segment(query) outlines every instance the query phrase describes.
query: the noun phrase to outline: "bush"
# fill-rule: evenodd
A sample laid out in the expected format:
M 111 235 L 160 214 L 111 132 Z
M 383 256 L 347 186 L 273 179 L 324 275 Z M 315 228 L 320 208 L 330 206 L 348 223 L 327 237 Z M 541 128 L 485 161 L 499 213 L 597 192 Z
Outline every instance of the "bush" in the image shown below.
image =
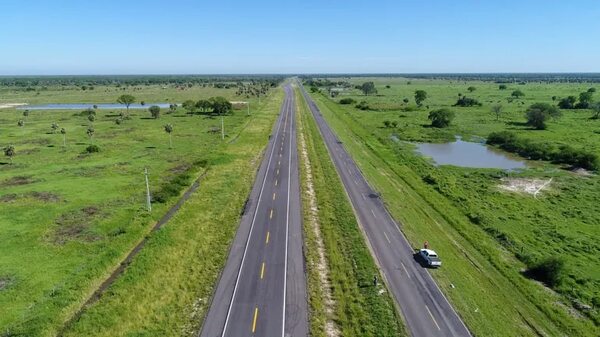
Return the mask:
M 348 105 L 346 104 L 353 104 L 357 102 L 354 99 L 350 98 L 344 98 L 339 101 L 339 105 L 340 104 Z
M 448 127 L 455 116 L 454 112 L 448 109 L 443 108 L 441 109 L 434 110 L 429 113 L 428 119 L 430 119 L 432 123 L 431 124 L 433 127 L 442 128 Z
M 544 142 L 535 142 L 524 139 L 520 139 L 513 133 L 506 131 L 490 133 L 487 139 L 487 144 L 498 146 L 504 150 L 509 152 L 516 153 L 524 157 L 535 160 L 544 160 L 551 161 L 558 164 L 566 164 L 571 165 L 589 170 L 598 170 L 600 167 L 600 160 L 596 154 L 579 149 L 576 149 L 568 145 L 562 145 L 558 148 L 555 144 Z
M 476 99 L 470 98 L 467 97 L 467 96 L 463 96 L 459 98 L 454 106 L 466 107 L 477 106 L 481 106 L 481 102 L 480 104 Z
M 546 125 L 545 123 L 548 118 L 551 117 L 555 119 L 561 116 L 560 111 L 555 107 L 549 104 L 545 103 L 535 103 L 528 108 L 526 112 L 527 124 L 535 128 L 535 129 L 542 130 L 546 129 Z
M 527 269 L 526 275 L 534 279 L 544 283 L 549 286 L 553 288 L 559 286 L 563 278 L 564 270 L 564 261 L 556 257 L 550 257 L 538 262 L 534 263 Z
M 100 151 L 99 147 L 96 145 L 90 145 L 86 147 L 85 152 L 88 153 L 96 153 Z
M 370 107 L 366 101 L 361 101 L 360 103 L 355 106 L 357 108 L 361 110 L 370 110 Z
M 188 172 L 184 172 L 175 176 L 169 181 L 163 184 L 159 190 L 153 193 L 152 197 L 153 201 L 160 203 L 164 203 L 170 199 L 170 198 L 178 196 L 182 190 L 188 186 L 191 178 L 190 174 Z

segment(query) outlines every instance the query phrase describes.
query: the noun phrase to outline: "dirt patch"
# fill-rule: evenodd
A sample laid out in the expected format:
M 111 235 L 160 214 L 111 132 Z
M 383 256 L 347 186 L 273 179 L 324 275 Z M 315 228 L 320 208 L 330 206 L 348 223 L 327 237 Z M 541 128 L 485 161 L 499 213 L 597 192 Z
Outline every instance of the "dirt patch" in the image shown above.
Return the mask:
M 316 244 L 318 258 L 316 266 L 323 297 L 324 310 L 326 315 L 325 327 L 324 327 L 326 335 L 330 337 L 339 337 L 341 334 L 333 319 L 335 314 L 334 311 L 336 304 L 332 294 L 332 287 L 329 278 L 329 271 L 326 257 L 324 244 L 321 232 L 318 215 L 318 210 L 314 188 L 312 174 L 304 134 L 301 133 L 300 140 L 301 155 L 304 163 L 307 178 L 306 191 L 304 191 L 308 197 L 309 207 L 309 225 L 314 233 Z
M 19 195 L 12 193 L 11 194 L 7 194 L 2 196 L 0 196 L 0 202 L 8 203 L 11 202 L 16 201 L 14 200 L 18 199 Z
M 88 206 L 76 211 L 69 212 L 62 215 L 55 220 L 57 227 L 51 237 L 51 241 L 56 244 L 62 245 L 71 240 L 78 240 L 90 242 L 100 239 L 98 235 L 91 233 L 89 229 L 91 228 L 94 222 L 101 214 L 101 212 L 99 208 L 95 206 Z
M 33 183 L 37 181 L 30 176 L 16 176 L 5 180 L 0 183 L 0 186 L 4 187 L 13 186 L 17 186 L 29 184 Z
M 548 190 L 551 184 L 553 179 L 551 178 L 547 180 L 537 179 L 513 178 L 501 178 L 501 184 L 497 186 L 503 190 L 519 193 L 529 194 L 537 197 L 539 193 L 545 190 Z
M 188 163 L 181 163 L 169 169 L 170 172 L 174 174 L 180 174 L 188 171 L 192 166 L 192 164 Z
M 40 201 L 47 202 L 58 202 L 63 200 L 61 197 L 53 193 L 49 192 L 41 192 L 36 191 L 26 194 L 31 197 Z
M 9 276 L 0 276 L 0 291 L 2 291 L 6 289 L 14 282 L 14 278 L 13 278 Z

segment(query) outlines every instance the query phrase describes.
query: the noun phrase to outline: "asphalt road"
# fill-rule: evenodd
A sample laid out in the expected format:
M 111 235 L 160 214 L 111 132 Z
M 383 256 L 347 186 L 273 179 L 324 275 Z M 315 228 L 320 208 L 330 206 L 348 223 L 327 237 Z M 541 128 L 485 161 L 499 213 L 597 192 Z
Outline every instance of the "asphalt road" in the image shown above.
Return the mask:
M 430 275 L 413 256 L 414 250 L 401 232 L 397 223 L 391 218 L 378 194 L 369 185 L 354 162 L 322 116 L 316 104 L 302 87 L 304 96 L 313 115 L 350 200 L 360 225 L 367 238 L 371 251 L 376 259 L 388 286 L 400 308 L 406 324 L 411 335 L 417 337 L 456 336 L 471 336 L 468 330 Z
M 247 336 L 293 336 L 303 337 L 308 335 L 308 325 L 305 271 L 302 247 L 303 243 L 296 136 L 295 105 L 293 90 L 286 84 L 285 95 L 280 114 L 271 137 L 232 246 L 227 263 L 222 273 L 199 337 Z

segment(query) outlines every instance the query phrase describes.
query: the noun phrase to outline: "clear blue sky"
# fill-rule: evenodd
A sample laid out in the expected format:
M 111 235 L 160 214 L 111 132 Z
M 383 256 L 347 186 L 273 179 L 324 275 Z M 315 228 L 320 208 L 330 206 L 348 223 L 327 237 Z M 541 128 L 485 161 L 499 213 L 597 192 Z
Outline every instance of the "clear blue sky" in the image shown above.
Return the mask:
M 226 0 L 200 1 L 151 1 L 122 0 L 74 1 L 0 0 L 0 75 L 33 74 L 253 73 L 426 72 L 600 72 L 600 0 L 545 1 L 511 0 L 500 1 L 474 0 L 381 1 L 329 0 L 230 1 Z

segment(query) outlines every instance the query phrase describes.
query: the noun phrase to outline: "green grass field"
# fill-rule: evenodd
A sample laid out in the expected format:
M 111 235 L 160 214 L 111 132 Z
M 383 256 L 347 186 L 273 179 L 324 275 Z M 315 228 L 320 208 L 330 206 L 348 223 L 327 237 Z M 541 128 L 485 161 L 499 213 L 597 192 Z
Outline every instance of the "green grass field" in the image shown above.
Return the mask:
M 281 95 L 279 91 L 272 98 L 262 100 L 260 110 L 256 99 L 252 99 L 253 115 L 247 118 L 245 109 L 225 117 L 226 139 L 208 130 L 220 125 L 220 119 L 186 114 L 182 109 L 170 115 L 163 109 L 160 119 L 150 119 L 147 110 L 130 110 L 131 119 L 118 125 L 114 122 L 116 111 L 98 110 L 94 125 L 93 143 L 101 148 L 99 153 L 85 154 L 84 150 L 91 141 L 85 133 L 91 121 L 77 111 L 31 111 L 23 127 L 17 127 L 17 120 L 22 119 L 22 110 L 0 109 L 0 146 L 15 145 L 16 152 L 11 165 L 7 157 L 0 159 L 0 243 L 0 331 L 6 335 L 51 336 L 72 315 L 119 263 L 134 245 L 147 235 L 154 224 L 177 199 L 178 194 L 197 177 L 208 169 L 199 191 L 170 223 L 152 237 L 143 252 L 109 293 L 78 322 L 72 331 L 89 330 L 86 335 L 99 333 L 110 321 L 114 330 L 103 330 L 111 336 L 128 335 L 138 327 L 151 327 L 174 336 L 184 324 L 199 323 L 214 281 L 224 262 L 229 241 L 233 236 L 245 194 L 232 193 L 249 188 L 258 159 L 279 107 Z M 124 92 L 113 87 L 96 87 L 95 91 L 67 90 L 52 87 L 38 95 L 30 92 L 3 90 L 1 102 L 88 102 L 92 103 L 113 102 Z M 180 102 L 184 99 L 200 99 L 218 95 L 241 101 L 231 89 L 204 88 L 197 86 L 183 90 L 150 86 L 131 91 L 139 100 Z M 164 203 L 154 203 L 151 215 L 145 209 L 144 168 L 148 168 L 152 195 L 160 195 L 177 181 L 178 187 Z M 65 147 L 62 135 L 50 133 L 52 122 L 67 130 Z M 167 123 L 173 124 L 173 149 L 169 149 L 169 138 L 162 126 Z M 173 277 L 172 283 L 156 285 L 158 278 L 166 272 Z M 171 304 L 187 310 L 165 310 Z M 116 294 L 126 295 L 127 299 L 117 298 Z M 207 244 L 211 237 L 220 239 Z M 196 309 L 196 317 L 188 315 Z
M 298 101 L 299 131 L 305 137 L 312 175 L 321 233 L 324 245 L 334 306 L 332 317 L 342 336 L 405 336 L 405 331 L 401 319 L 396 311 L 390 294 L 381 285 L 374 287 L 372 283 L 373 276 L 377 275 L 381 279 L 378 270 L 363 238 L 349 201 L 322 139 L 315 122 L 308 109 L 303 97 L 297 88 L 296 97 Z M 325 312 L 323 301 L 322 286 L 317 275 L 315 238 L 310 229 L 305 229 L 309 295 L 311 336 L 327 336 L 325 329 Z M 306 199 L 306 171 L 302 170 L 303 193 Z M 308 207 L 304 199 L 305 227 L 309 221 L 306 214 Z
M 453 139 L 456 134 L 468 139 L 487 136 L 492 131 L 511 130 L 524 138 L 569 144 L 599 153 L 600 145 L 600 121 L 590 119 L 590 110 L 566 110 L 558 121 L 551 121 L 546 131 L 533 131 L 523 125 L 525 107 L 534 102 L 552 102 L 552 96 L 576 95 L 591 86 L 583 84 L 543 84 L 509 85 L 507 90 L 500 91 L 495 83 L 383 78 L 343 78 L 355 84 L 374 80 L 379 95 L 366 97 L 354 89 L 333 99 L 320 94 L 313 94 L 322 111 L 370 181 L 383 195 L 392 214 L 404 223 L 402 230 L 416 248 L 427 239 L 444 259 L 444 267 L 434 272 L 434 276 L 474 333 L 483 336 L 526 335 L 557 335 L 583 336 L 598 334 L 598 309 L 586 310 L 581 304 L 591 305 L 600 295 L 600 264 L 598 240 L 600 219 L 597 210 L 600 181 L 597 175 L 583 176 L 545 162 L 531 163 L 531 169 L 512 173 L 491 169 L 474 169 L 432 165 L 430 161 L 414 153 L 414 145 L 391 140 L 392 134 L 402 140 L 438 142 Z M 558 256 L 566 261 L 561 281 L 554 291 L 522 275 L 526 259 L 539 260 L 550 256 Z M 536 199 L 529 195 L 503 191 L 498 188 L 501 178 L 554 178 L 551 186 Z M 426 128 L 428 110 L 449 107 L 457 113 L 449 129 Z M 420 109 L 405 112 L 404 97 L 411 99 L 408 105 L 415 106 L 413 92 L 419 89 L 427 90 L 429 97 Z M 476 98 L 483 106 L 470 108 L 450 107 L 458 97 L 458 92 Z M 347 97 L 367 101 L 372 110 L 360 110 L 351 105 L 342 105 L 336 102 Z M 490 110 L 490 104 L 502 101 L 506 112 L 498 122 Z M 526 93 L 524 99 L 508 103 L 506 99 L 514 88 Z M 384 128 L 383 120 L 397 121 L 397 128 Z M 477 87 L 473 94 L 466 91 L 469 86 Z

